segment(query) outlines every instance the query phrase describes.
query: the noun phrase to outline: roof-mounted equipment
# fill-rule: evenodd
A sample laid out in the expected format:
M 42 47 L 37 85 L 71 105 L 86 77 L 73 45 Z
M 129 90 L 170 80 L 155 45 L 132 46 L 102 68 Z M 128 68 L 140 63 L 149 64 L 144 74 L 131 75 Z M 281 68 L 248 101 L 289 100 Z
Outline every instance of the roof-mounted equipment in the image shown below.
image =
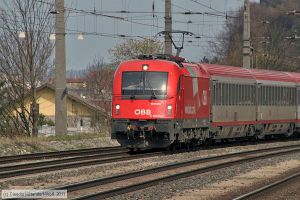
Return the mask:
M 182 66 L 182 62 L 186 62 L 185 58 L 177 56 L 175 56 L 167 54 L 141 54 L 143 55 L 139 55 L 137 58 L 141 60 L 166 60 L 170 61 L 175 62 L 181 66 Z

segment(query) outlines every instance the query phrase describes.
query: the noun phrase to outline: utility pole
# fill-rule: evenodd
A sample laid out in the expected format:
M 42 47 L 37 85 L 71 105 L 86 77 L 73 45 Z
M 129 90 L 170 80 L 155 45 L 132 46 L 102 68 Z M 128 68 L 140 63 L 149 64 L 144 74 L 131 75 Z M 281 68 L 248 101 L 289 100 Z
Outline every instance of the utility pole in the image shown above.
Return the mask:
M 66 61 L 65 38 L 65 27 L 64 4 L 64 0 L 55 0 L 56 12 L 56 19 L 55 30 L 56 28 L 55 35 L 55 73 L 55 134 L 58 135 L 67 133 L 67 103 L 66 99 L 67 99 L 66 76 Z
M 166 32 L 164 39 L 164 53 L 167 54 L 172 54 L 172 13 L 171 0 L 165 0 L 165 34 Z
M 250 4 L 249 0 L 245 0 L 244 11 L 244 18 L 243 43 L 243 68 L 251 68 L 251 31 L 250 33 L 251 26 L 250 28 L 251 23 L 250 18 Z

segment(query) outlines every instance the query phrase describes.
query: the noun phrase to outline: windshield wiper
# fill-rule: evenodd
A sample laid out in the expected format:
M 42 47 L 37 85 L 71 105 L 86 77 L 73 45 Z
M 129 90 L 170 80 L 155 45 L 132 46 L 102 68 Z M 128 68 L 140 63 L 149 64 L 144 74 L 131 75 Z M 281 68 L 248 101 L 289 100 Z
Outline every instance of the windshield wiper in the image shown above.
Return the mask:
M 152 92 L 151 99 L 157 99 L 156 95 L 155 94 L 153 89 Z
M 135 99 L 135 95 L 131 94 L 130 99 Z
M 145 78 L 146 82 L 147 82 L 148 86 L 149 87 L 151 91 L 151 95 L 150 99 L 152 100 L 153 99 L 157 99 L 156 95 L 152 86 L 151 85 L 149 80 Z

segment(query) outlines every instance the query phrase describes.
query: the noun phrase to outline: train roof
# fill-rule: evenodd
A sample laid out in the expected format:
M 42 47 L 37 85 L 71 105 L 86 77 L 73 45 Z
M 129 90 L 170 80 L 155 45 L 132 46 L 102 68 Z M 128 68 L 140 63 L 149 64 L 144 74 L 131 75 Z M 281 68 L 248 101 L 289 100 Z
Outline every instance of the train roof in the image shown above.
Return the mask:
M 294 78 L 297 83 L 300 83 L 300 73 L 292 72 L 287 72 L 287 74 L 288 74 Z
M 275 71 L 271 70 L 257 69 L 247 69 L 239 67 L 230 66 L 214 64 L 201 64 L 191 63 L 187 62 L 184 58 L 170 55 L 162 54 L 155 54 L 151 55 L 145 54 L 147 55 L 140 55 L 136 58 L 138 59 L 126 61 L 122 63 L 123 66 L 132 63 L 140 64 L 147 60 L 148 62 L 152 62 L 158 64 L 167 62 L 171 63 L 176 64 L 180 67 L 188 66 L 191 64 L 195 64 L 199 66 L 201 70 L 204 70 L 207 74 L 209 76 L 232 77 L 235 78 L 241 78 L 250 79 L 258 81 L 268 81 L 285 82 L 300 83 L 300 73 L 290 72 Z
M 244 68 L 238 67 L 229 66 L 213 64 L 200 64 L 201 67 L 205 69 L 208 73 L 209 75 L 214 76 L 222 76 L 239 78 L 243 78 L 254 79 L 253 75 L 250 72 L 250 71 Z
M 300 83 L 300 73 L 286 72 L 269 70 L 257 69 L 247 69 L 239 67 L 228 66 L 224 65 L 210 64 L 200 64 L 200 66 L 204 68 L 208 73 L 209 75 L 214 76 L 222 76 L 240 78 L 245 78 L 258 80 L 265 81 L 269 81 L 288 82 L 296 82 Z
M 288 73 L 280 71 L 267 70 L 259 69 L 250 69 L 251 72 L 255 78 L 255 79 L 260 80 L 274 81 L 285 82 L 296 82 L 296 79 Z

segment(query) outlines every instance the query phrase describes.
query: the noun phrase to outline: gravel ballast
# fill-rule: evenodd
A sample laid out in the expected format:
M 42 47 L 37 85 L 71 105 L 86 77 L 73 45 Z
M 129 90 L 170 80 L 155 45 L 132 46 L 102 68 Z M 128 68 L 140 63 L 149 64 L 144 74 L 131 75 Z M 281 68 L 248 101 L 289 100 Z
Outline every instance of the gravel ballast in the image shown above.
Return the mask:
M 90 180 L 97 178 L 101 178 L 114 175 L 156 167 L 172 163 L 199 158 L 236 152 L 273 147 L 278 146 L 282 146 L 296 144 L 300 144 L 300 141 L 292 141 L 288 142 L 281 142 L 244 146 L 238 146 L 222 148 L 218 148 L 178 154 L 155 157 L 129 161 L 101 165 L 60 171 L 22 177 L 6 180 L 1 180 L 0 185 L 1 188 L 21 188 L 27 186 L 31 186 L 31 188 L 52 188 L 55 186 Z M 187 189 L 198 188 L 204 185 L 229 178 L 237 174 L 254 169 L 253 166 L 259 167 L 269 163 L 264 161 L 255 161 L 257 162 L 246 164 L 243 166 L 232 167 L 235 169 L 225 169 L 219 170 L 213 173 L 185 179 L 169 183 L 163 184 L 158 187 L 148 189 L 142 192 L 137 192 L 134 194 L 125 195 L 114 198 L 115 199 L 134 199 L 138 198 L 147 199 L 162 199 L 167 197 L 171 197 L 172 194 Z M 286 156 L 283 158 L 276 158 L 274 162 L 273 159 L 266 159 L 271 162 L 270 164 L 278 162 L 278 159 L 287 159 L 291 156 Z M 299 160 L 299 154 L 295 157 Z
M 147 199 L 151 200 L 164 199 L 172 199 L 173 194 L 180 195 L 184 196 L 183 190 L 198 189 L 210 184 L 230 179 L 235 176 L 249 172 L 253 170 L 268 166 L 276 165 L 278 163 L 287 161 L 292 160 L 300 160 L 300 153 L 295 153 L 297 154 L 293 154 L 280 157 L 276 157 L 257 161 L 252 162 L 238 165 L 226 168 L 203 174 L 170 182 L 168 183 L 163 183 L 158 186 L 153 187 L 142 190 L 138 192 L 123 195 L 110 198 L 111 200 L 124 199 L 143 199 L 147 200 Z

